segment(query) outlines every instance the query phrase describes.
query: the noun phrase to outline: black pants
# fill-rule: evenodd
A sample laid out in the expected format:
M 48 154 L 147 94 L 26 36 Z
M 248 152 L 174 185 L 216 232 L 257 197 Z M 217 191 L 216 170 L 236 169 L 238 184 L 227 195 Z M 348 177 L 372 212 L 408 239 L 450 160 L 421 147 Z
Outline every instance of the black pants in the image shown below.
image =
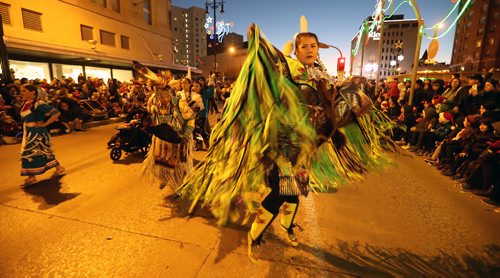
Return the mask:
M 219 113 L 218 107 L 214 97 L 213 97 L 209 99 L 209 111 L 207 112 L 211 113 L 216 112 L 214 113 Z
M 268 183 L 271 188 L 271 192 L 261 203 L 262 207 L 273 214 L 273 215 L 277 215 L 281 206 L 282 206 L 284 202 L 293 203 L 299 205 L 299 200 L 298 196 L 287 196 L 279 194 L 279 173 L 278 168 L 276 164 L 274 164 L 272 169 L 268 177 Z

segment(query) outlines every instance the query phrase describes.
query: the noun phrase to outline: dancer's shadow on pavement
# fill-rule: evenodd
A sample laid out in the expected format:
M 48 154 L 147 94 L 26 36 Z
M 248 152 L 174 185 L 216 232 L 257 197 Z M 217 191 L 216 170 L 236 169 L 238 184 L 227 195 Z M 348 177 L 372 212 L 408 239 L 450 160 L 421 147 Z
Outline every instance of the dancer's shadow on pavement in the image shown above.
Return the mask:
M 318 274 L 336 277 L 341 276 L 368 277 L 500 277 L 500 246 L 493 244 L 484 246 L 482 250 L 468 248 L 459 255 L 452 255 L 442 252 L 437 255 L 418 254 L 412 251 L 401 248 L 395 248 L 381 247 L 363 243 L 338 240 L 327 249 L 317 247 L 302 243 L 296 248 L 290 246 L 288 242 L 277 235 L 282 231 L 274 231 L 274 227 L 270 225 L 264 237 L 265 244 L 261 247 L 261 258 L 272 262 L 268 277 L 273 277 L 287 273 L 291 266 L 310 270 L 312 273 L 305 273 L 306 276 L 317 276 Z M 219 246 L 218 244 L 214 263 L 222 261 L 227 255 L 242 247 L 246 256 L 247 233 L 251 224 L 243 225 L 231 223 L 221 227 Z M 211 224 L 216 225 L 216 220 L 212 219 Z M 289 252 L 292 248 L 296 252 Z M 247 223 L 253 223 L 252 219 Z
M 45 210 L 53 207 L 65 201 L 71 200 L 82 193 L 64 193 L 60 192 L 62 185 L 60 180 L 63 176 L 53 178 L 39 181 L 22 189 L 31 196 L 33 201 L 40 204 L 38 209 Z
M 191 205 L 191 201 L 185 200 L 174 194 L 169 194 L 164 197 L 162 206 L 169 209 L 168 215 L 158 220 L 160 221 L 164 221 L 175 218 L 184 218 L 188 219 L 198 217 L 205 219 L 211 223 L 211 222 L 215 223 L 215 219 L 212 215 L 208 208 L 202 208 L 199 204 L 197 204 L 192 214 L 188 212 Z
M 282 261 L 282 264 L 273 264 L 268 277 L 272 277 L 277 273 L 285 273 L 290 264 L 299 267 L 316 269 L 320 272 L 326 272 L 333 276 L 384 277 L 498 277 L 500 270 L 500 246 L 493 244 L 484 246 L 483 250 L 465 250 L 461 256 L 455 256 L 444 253 L 437 255 L 427 255 L 417 254 L 411 251 L 399 248 L 391 248 L 379 247 L 368 244 L 361 244 L 357 242 L 348 242 L 337 240 L 336 244 L 329 247 L 333 252 L 304 244 L 299 244 L 298 251 L 306 252 L 307 254 L 295 256 L 291 259 L 285 257 L 285 248 L 290 248 L 287 242 L 272 235 L 271 241 L 275 248 L 266 245 L 263 259 L 273 261 Z M 312 258 L 308 254 L 312 254 Z

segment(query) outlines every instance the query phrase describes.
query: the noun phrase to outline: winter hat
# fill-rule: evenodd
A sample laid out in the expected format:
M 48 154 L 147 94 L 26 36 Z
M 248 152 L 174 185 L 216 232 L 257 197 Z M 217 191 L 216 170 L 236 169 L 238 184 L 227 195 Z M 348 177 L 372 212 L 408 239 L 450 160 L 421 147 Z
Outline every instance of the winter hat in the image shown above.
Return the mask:
M 452 126 L 454 124 L 453 121 L 453 115 L 451 113 L 447 112 L 442 112 L 440 113 L 439 114 L 439 119 L 444 122 L 447 123 L 447 122 L 451 122 Z
M 435 105 L 436 105 L 444 101 L 444 98 L 440 95 L 435 95 L 432 100 L 432 104 Z

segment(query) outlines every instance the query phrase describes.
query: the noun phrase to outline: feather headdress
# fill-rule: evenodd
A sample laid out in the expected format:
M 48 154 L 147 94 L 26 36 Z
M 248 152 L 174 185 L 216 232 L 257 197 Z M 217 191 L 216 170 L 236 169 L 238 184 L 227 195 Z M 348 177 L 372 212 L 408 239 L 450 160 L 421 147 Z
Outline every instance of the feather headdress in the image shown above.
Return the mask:
M 157 86 L 162 88 L 167 86 L 173 80 L 173 76 L 171 72 L 168 70 L 160 71 L 157 73 L 155 73 L 145 66 L 136 61 L 133 61 L 133 67 L 136 72 L 148 79 L 152 80 L 155 84 Z

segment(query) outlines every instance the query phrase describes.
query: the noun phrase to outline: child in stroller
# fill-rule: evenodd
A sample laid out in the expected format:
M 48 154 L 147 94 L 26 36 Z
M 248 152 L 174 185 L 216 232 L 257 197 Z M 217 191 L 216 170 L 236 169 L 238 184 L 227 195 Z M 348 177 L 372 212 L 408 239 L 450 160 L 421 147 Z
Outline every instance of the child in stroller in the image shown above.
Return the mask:
M 148 112 L 142 108 L 138 108 L 130 111 L 127 117 L 130 120 L 125 124 L 115 127 L 119 132 L 110 138 L 107 144 L 109 149 L 111 149 L 110 153 L 110 157 L 114 162 L 120 159 L 122 155 L 122 151 L 129 153 L 140 150 L 145 156 L 149 150 L 149 147 L 151 143 L 151 134 L 147 131 L 147 127 L 150 125 Z

